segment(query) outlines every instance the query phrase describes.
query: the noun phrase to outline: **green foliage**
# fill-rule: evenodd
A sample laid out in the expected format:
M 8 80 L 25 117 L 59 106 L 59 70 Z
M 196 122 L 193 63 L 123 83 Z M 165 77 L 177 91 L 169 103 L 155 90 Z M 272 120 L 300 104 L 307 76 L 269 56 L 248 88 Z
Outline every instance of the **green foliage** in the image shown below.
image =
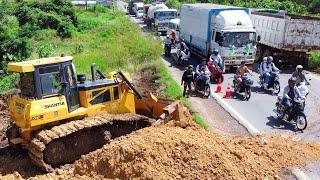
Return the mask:
M 182 5 L 183 4 L 179 1 L 177 0 L 167 0 L 166 3 L 167 6 L 171 8 L 178 9 L 180 9 Z
M 317 71 L 319 74 L 320 72 L 320 51 L 316 51 L 318 52 L 313 53 L 310 58 L 309 61 L 309 68 L 310 68 Z
M 6 76 L 1 79 L 0 84 L 0 92 L 7 91 L 16 87 L 17 85 L 17 83 L 19 79 L 18 80 L 18 75 L 16 74 L 12 74 L 7 76 Z
M 208 129 L 209 127 L 205 121 L 199 114 L 195 114 L 193 117 L 193 120 L 198 124 L 203 127 L 203 128 Z
M 42 42 L 38 47 L 37 45 L 37 51 L 39 58 L 41 58 L 48 57 L 53 55 L 53 48 L 54 48 L 52 44 L 51 44 L 47 41 Z

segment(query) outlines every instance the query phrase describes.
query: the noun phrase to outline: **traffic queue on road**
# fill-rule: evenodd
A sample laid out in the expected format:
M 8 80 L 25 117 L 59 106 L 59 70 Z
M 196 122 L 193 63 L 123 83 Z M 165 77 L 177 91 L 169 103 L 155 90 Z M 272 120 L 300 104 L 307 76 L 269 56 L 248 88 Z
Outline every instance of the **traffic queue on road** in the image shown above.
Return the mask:
M 256 59 L 263 58 L 258 68 L 260 88 L 265 91 L 271 91 L 271 94 L 276 95 L 280 94 L 281 88 L 279 78 L 280 71 L 275 64 L 279 64 L 280 60 L 273 57 L 273 53 L 265 48 L 266 52 L 262 52 L 260 41 L 264 44 L 265 37 L 261 38 L 261 28 L 258 36 L 255 24 L 259 19 L 258 15 L 265 16 L 269 12 L 261 10 L 255 10 L 254 19 L 251 13 L 252 9 L 247 8 L 209 4 L 183 4 L 180 11 L 180 20 L 176 18 L 178 15 L 177 10 L 169 9 L 165 4 L 159 3 L 158 4 L 144 5 L 144 21 L 150 29 L 154 26 L 160 35 L 167 34 L 164 44 L 165 57 L 174 59 L 179 66 L 185 66 L 186 70 L 183 75 L 181 83 L 184 88 L 184 95 L 187 96 L 194 92 L 200 93 L 205 97 L 209 97 L 211 92 L 210 83 L 218 82 L 217 91 L 221 90 L 221 84 L 224 79 L 223 73 L 230 71 L 233 67 L 237 67 L 233 82 L 234 93 L 243 94 L 243 99 L 248 101 L 251 96 L 251 88 L 254 82 L 251 80 L 253 65 Z M 278 98 L 276 104 L 276 112 L 279 119 L 286 121 L 295 123 L 297 128 L 302 131 L 307 127 L 307 120 L 304 113 L 305 101 L 308 94 L 308 90 L 307 86 L 309 83 L 306 77 L 301 64 L 306 64 L 302 61 L 298 61 L 300 64 L 296 66 L 296 70 L 289 79 L 287 84 L 283 90 L 283 96 Z M 190 55 L 194 55 L 201 61 L 195 68 L 189 63 Z M 225 97 L 228 98 L 231 96 L 230 88 L 228 86 Z M 281 12 L 272 12 L 276 16 L 283 16 Z M 176 48 L 176 52 L 173 57 L 171 52 L 172 48 Z

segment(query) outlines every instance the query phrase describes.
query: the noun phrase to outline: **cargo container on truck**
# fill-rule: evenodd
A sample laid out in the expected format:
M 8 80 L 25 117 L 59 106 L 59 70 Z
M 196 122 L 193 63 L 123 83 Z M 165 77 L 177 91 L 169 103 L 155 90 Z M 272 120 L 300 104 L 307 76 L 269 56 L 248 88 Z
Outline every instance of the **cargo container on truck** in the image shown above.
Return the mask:
M 246 61 L 246 64 L 253 64 L 256 50 L 256 32 L 249 16 L 249 9 L 245 8 L 225 6 L 210 4 L 184 4 L 181 8 L 180 19 L 180 40 L 184 41 L 189 47 L 192 53 L 196 54 L 202 57 L 208 58 L 210 56 L 214 49 L 218 49 L 221 56 L 225 63 L 227 71 L 231 67 L 240 65 L 241 61 Z
M 252 8 L 250 17 L 256 30 L 260 40 L 257 45 L 257 58 L 261 60 L 265 56 L 270 55 L 274 56 L 274 59 L 279 62 L 287 62 L 294 65 L 299 64 L 307 65 L 308 56 L 312 51 L 316 50 L 320 50 L 320 18 L 301 16 L 286 14 L 284 11 L 260 9 L 261 10 L 253 9 Z

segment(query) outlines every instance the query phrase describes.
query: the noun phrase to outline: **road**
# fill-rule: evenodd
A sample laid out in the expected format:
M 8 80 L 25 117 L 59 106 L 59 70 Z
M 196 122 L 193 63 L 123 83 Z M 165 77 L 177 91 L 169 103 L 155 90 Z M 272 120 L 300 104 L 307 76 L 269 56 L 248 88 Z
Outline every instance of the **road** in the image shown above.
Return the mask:
M 312 73 L 308 73 L 307 78 L 310 79 L 311 85 L 309 87 L 310 93 L 307 99 L 307 103 L 305 111 L 308 121 L 308 127 L 303 133 L 296 131 L 293 124 L 277 121 L 275 111 L 274 113 L 277 96 L 272 95 L 271 92 L 266 92 L 259 87 L 258 78 L 259 76 L 254 69 L 252 79 L 254 82 L 252 89 L 252 95 L 249 101 L 242 100 L 242 96 L 234 93 L 233 94 L 231 99 L 223 99 L 224 93 L 228 85 L 232 86 L 232 82 L 234 74 L 232 71 L 230 73 L 224 74 L 225 80 L 222 84 L 223 93 L 213 93 L 217 85 L 215 84 L 211 84 L 212 96 L 208 99 L 215 102 L 217 102 L 237 120 L 246 127 L 249 132 L 261 134 L 277 134 L 286 137 L 290 137 L 296 140 L 320 142 L 320 125 L 319 121 L 320 103 L 318 95 L 320 95 L 320 76 Z M 316 162 L 307 165 L 301 169 L 296 169 L 295 175 L 292 177 L 288 177 L 288 179 L 320 179 L 320 162 Z M 175 50 L 171 50 L 171 59 L 166 59 L 164 63 L 168 66 L 170 73 L 176 74 L 177 70 L 181 72 L 180 77 L 175 79 L 179 82 L 178 80 L 181 76 L 183 67 L 178 66 L 175 62 Z M 287 85 L 287 81 L 294 70 L 294 67 L 287 67 L 279 73 L 281 88 L 280 96 L 283 92 L 283 88 Z M 129 18 L 135 23 L 139 25 L 142 29 L 146 30 L 146 25 L 141 20 L 134 17 Z M 199 58 L 194 58 L 189 60 L 189 64 L 197 65 L 199 62 Z M 163 41 L 165 37 L 156 37 L 154 38 Z M 254 67 L 258 66 L 256 63 Z

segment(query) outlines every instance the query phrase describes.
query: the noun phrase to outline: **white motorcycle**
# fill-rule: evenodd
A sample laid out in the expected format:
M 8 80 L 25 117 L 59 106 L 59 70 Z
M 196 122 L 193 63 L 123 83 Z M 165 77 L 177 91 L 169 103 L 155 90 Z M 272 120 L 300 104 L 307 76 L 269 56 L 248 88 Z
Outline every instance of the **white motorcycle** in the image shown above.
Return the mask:
M 190 57 L 190 50 L 186 49 L 183 50 L 185 51 L 181 51 L 181 50 L 177 48 L 177 60 L 179 65 L 187 65 L 188 62 Z
M 301 95 L 306 98 L 308 96 L 309 92 L 309 90 L 306 84 L 306 82 L 302 82 L 298 84 L 297 87 L 299 90 Z

